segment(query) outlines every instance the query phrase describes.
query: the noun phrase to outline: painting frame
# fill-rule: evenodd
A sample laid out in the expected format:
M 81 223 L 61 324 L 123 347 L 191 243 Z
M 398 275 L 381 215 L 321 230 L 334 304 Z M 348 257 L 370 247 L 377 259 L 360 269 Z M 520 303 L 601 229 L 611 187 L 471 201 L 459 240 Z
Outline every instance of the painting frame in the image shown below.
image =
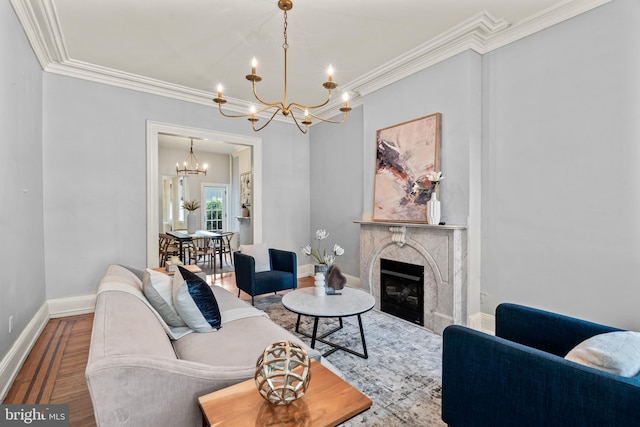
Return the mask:
M 430 172 L 440 170 L 440 156 L 442 115 L 439 111 L 431 114 L 381 129 L 376 131 L 376 149 L 373 210 L 372 217 L 373 221 L 407 223 L 427 223 L 426 205 L 431 193 L 419 190 L 431 184 L 425 177 Z

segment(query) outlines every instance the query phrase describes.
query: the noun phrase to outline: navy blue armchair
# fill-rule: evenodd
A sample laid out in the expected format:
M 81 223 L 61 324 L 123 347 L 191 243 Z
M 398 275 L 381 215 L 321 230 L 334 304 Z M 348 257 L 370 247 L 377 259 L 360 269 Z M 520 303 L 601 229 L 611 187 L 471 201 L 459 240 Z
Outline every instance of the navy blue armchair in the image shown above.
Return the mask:
M 442 418 L 449 426 L 458 427 L 486 426 L 491 427 L 571 427 L 640 426 L 640 376 L 628 378 L 611 374 L 565 360 L 564 356 L 579 343 L 595 335 L 620 329 L 515 304 L 502 304 L 496 308 L 496 337 L 458 325 L 448 326 L 443 333 L 442 400 Z
M 269 248 L 269 252 L 271 271 L 255 272 L 255 259 L 251 256 L 238 252 L 234 252 L 234 261 L 236 284 L 239 289 L 238 296 L 241 290 L 251 295 L 253 305 L 255 296 L 267 293 L 297 288 L 297 257 L 295 252 L 286 251 Z

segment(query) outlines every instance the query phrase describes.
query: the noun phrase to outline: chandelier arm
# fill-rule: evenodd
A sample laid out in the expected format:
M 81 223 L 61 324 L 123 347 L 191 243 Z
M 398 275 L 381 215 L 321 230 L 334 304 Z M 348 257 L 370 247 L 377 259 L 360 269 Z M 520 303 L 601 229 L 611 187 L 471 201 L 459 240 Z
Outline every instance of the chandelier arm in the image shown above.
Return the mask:
M 292 117 L 294 122 L 300 131 L 304 134 L 306 134 L 308 130 L 308 127 L 307 129 L 303 129 L 298 122 L 297 117 L 296 119 L 295 115 L 293 111 L 291 111 L 291 117 Z
M 254 97 L 262 104 L 268 107 L 266 108 L 277 107 L 282 110 L 286 106 L 284 106 L 283 102 L 276 102 L 272 103 L 264 101 L 257 93 L 256 84 L 254 81 L 252 84 Z M 265 110 L 260 110 L 263 111 Z
M 347 112 L 343 112 L 343 116 L 342 120 L 336 120 L 326 119 L 316 115 L 312 113 L 309 113 L 309 117 L 310 116 L 314 118 L 323 122 L 336 124 L 340 124 L 345 122 L 347 117 Z
M 328 104 L 331 99 L 331 91 L 329 91 L 329 93 L 328 97 L 323 103 L 316 105 L 309 106 L 292 102 L 288 107 L 289 109 L 296 108 L 303 111 L 306 109 L 314 109 L 322 107 Z
M 257 130 L 255 127 L 255 121 L 252 121 L 252 129 L 257 132 L 263 129 L 264 128 L 273 120 L 277 113 L 281 111 L 280 107 L 279 109 L 278 107 L 276 110 L 271 116 L 266 123 L 259 128 Z
M 251 115 L 251 113 L 241 114 L 228 114 L 223 111 L 220 103 L 218 103 L 220 113 L 225 117 L 232 118 L 237 118 L 250 117 Z

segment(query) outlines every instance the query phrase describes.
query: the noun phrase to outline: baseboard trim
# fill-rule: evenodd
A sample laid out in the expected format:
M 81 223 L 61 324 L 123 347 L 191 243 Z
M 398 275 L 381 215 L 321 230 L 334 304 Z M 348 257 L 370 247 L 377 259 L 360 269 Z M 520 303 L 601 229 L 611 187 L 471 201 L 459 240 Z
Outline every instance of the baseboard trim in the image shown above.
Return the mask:
M 469 327 L 484 332 L 488 334 L 495 335 L 495 316 L 485 313 L 479 312 L 469 316 Z
M 91 313 L 94 311 L 96 302 L 96 294 L 90 294 L 92 295 L 87 295 L 56 299 L 48 300 L 48 310 L 49 318 L 56 318 Z
M 36 341 L 49 320 L 49 312 L 48 303 L 45 302 L 24 329 L 6 354 L 0 362 L 0 383 L 3 387 L 0 391 L 0 401 L 4 399 Z

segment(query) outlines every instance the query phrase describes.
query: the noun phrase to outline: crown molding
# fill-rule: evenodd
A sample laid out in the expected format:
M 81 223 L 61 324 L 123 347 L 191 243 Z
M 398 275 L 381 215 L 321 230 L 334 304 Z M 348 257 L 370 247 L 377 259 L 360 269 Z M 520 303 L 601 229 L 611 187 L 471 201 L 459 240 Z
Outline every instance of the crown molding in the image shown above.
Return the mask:
M 613 0 L 566 0 L 537 14 L 512 24 L 492 16 L 487 12 L 480 13 L 421 45 L 403 54 L 341 87 L 350 93 L 350 107 L 356 107 L 362 104 L 364 96 L 465 51 L 472 50 L 480 54 L 484 54 L 600 6 Z M 44 71 L 57 74 L 208 106 L 215 108 L 212 102 L 213 92 L 203 91 L 87 63 L 69 58 L 60 29 L 55 8 L 51 0 L 10 0 L 15 12 Z M 226 98 L 225 110 L 241 113 L 246 113 L 250 106 L 250 102 L 232 98 Z M 330 115 L 341 106 L 342 100 L 336 99 L 318 111 L 320 115 Z M 275 117 L 274 120 L 291 123 L 287 117 Z
M 565 1 L 544 10 L 523 20 L 519 21 L 509 28 L 491 37 L 487 42 L 485 46 L 485 53 L 492 51 L 540 31 L 557 24 L 589 11 L 612 1 L 613 0 L 565 0 Z
M 399 56 L 355 80 L 346 86 L 361 96 L 366 95 L 417 72 L 429 67 L 469 49 L 483 53 L 486 41 L 493 35 L 509 27 L 509 23 L 501 19 L 496 19 L 486 11 L 480 13 L 421 45 Z

